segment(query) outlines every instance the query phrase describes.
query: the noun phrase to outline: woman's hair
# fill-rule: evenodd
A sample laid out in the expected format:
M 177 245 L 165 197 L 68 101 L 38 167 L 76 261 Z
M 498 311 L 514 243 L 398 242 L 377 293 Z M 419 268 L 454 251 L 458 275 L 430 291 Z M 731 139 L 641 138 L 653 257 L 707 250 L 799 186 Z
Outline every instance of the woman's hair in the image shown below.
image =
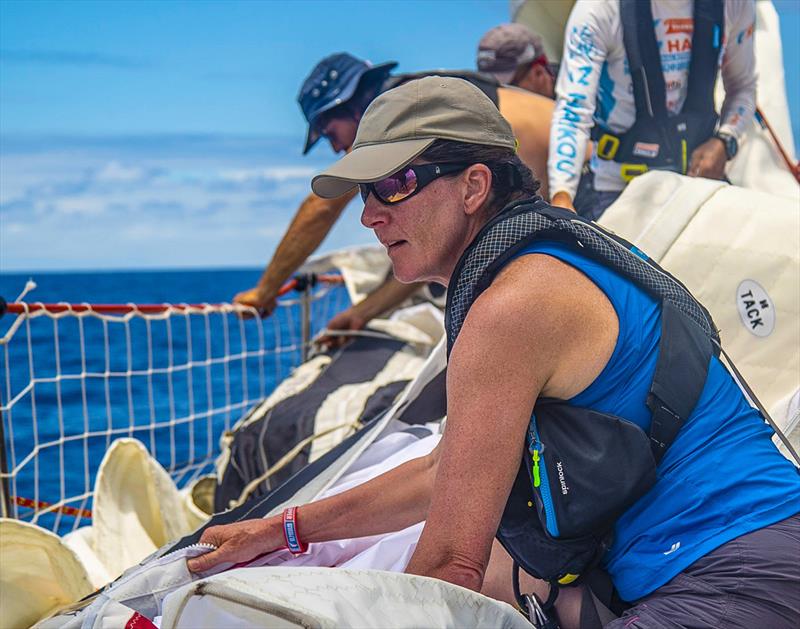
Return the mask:
M 426 161 L 434 163 L 455 162 L 478 163 L 484 164 L 492 171 L 491 194 L 486 205 L 490 217 L 495 215 L 509 203 L 515 200 L 535 196 L 541 185 L 532 172 L 511 149 L 500 147 L 467 143 L 449 140 L 438 139 L 419 156 Z M 519 176 L 511 176 L 514 169 Z
M 380 74 L 374 76 L 362 77 L 352 97 L 344 104 L 349 110 L 353 117 L 360 119 L 373 100 L 378 96 L 385 81 L 386 77 Z

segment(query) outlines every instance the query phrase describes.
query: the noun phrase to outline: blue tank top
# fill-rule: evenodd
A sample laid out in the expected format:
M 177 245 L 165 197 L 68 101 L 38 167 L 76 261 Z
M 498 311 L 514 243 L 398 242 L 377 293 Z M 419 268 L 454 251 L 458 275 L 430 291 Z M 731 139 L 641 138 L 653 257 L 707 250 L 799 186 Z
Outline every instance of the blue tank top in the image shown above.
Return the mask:
M 658 478 L 654 487 L 623 514 L 615 526 L 614 541 L 603 562 L 623 600 L 636 601 L 661 586 L 698 559 L 728 541 L 791 516 L 800 511 L 800 475 L 792 463 L 785 459 L 771 441 L 773 431 L 747 401 L 721 362 L 713 356 L 704 390 L 696 407 L 658 466 Z M 624 277 L 559 242 L 540 242 L 523 249 L 516 257 L 533 253 L 547 254 L 578 269 L 605 293 L 619 318 L 619 332 L 613 354 L 599 376 L 586 389 L 566 402 L 622 417 L 649 431 L 651 416 L 645 402 L 653 376 L 661 333 L 659 304 L 653 297 Z

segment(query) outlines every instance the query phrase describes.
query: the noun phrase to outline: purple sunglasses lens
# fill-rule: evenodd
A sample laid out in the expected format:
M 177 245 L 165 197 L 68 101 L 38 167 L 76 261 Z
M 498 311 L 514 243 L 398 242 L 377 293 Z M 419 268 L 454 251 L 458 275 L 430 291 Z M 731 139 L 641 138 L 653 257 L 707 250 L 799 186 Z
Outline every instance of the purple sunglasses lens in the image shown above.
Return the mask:
M 384 179 L 372 184 L 374 190 L 377 196 L 382 200 L 389 203 L 399 202 L 413 193 L 417 188 L 417 176 L 413 169 L 408 169 L 396 173 Z

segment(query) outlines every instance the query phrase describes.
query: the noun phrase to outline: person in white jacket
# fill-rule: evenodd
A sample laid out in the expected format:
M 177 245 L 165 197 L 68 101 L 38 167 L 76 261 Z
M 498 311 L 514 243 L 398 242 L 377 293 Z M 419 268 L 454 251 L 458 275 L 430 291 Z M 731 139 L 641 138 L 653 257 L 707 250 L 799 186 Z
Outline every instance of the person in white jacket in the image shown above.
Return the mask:
M 755 110 L 756 77 L 753 38 L 755 8 L 753 0 L 577 0 L 566 27 L 563 55 L 556 87 L 557 101 L 551 132 L 548 176 L 552 202 L 595 220 L 617 198 L 629 180 L 650 169 L 668 169 L 692 176 L 723 179 L 726 162 L 737 153 L 738 143 Z M 713 106 L 713 87 L 719 72 L 725 89 L 725 99 L 719 117 Z M 594 143 L 589 168 L 584 170 L 584 155 L 590 138 Z

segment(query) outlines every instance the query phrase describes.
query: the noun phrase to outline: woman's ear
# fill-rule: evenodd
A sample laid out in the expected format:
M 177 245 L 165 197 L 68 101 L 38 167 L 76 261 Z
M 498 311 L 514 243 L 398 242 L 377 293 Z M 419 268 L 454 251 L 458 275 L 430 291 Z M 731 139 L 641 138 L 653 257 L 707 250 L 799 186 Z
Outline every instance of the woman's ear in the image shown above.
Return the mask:
M 492 174 L 491 170 L 484 164 L 478 163 L 470 166 L 464 173 L 464 210 L 466 214 L 471 215 L 475 214 L 482 208 L 489 197 L 491 192 Z

